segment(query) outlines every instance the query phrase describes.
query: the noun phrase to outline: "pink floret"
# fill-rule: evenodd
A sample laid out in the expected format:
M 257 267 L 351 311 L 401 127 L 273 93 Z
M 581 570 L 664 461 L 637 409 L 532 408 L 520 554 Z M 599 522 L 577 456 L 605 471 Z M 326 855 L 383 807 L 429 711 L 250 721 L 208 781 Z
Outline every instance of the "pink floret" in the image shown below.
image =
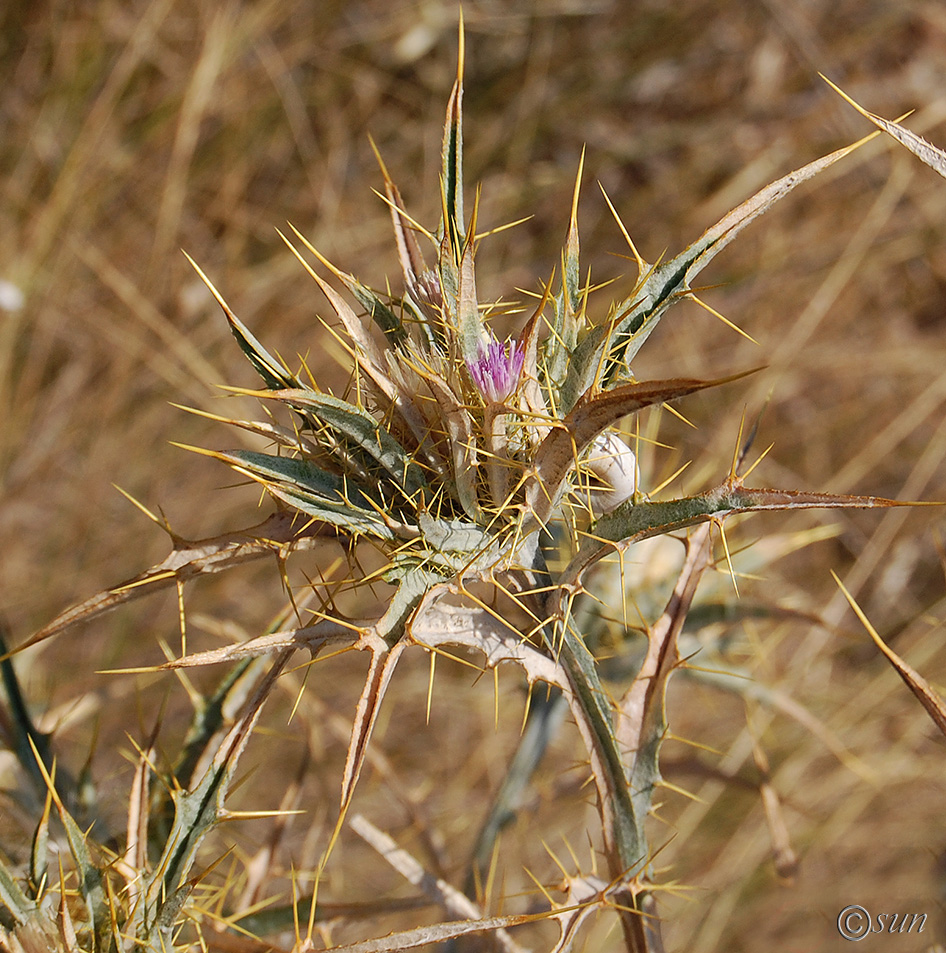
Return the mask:
M 513 339 L 504 344 L 492 338 L 486 346 L 480 346 L 479 355 L 476 361 L 468 364 L 469 371 L 478 389 L 487 401 L 495 403 L 503 403 L 514 393 L 518 385 L 524 362 L 524 351 L 520 343 Z

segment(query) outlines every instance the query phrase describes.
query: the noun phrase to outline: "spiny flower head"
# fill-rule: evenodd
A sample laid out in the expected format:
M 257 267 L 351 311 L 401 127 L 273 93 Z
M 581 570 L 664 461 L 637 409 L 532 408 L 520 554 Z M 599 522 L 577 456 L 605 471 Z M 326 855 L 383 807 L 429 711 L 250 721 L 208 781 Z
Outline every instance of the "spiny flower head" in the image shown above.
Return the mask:
M 347 289 L 383 336 L 383 344 L 344 298 L 286 241 L 328 298 L 349 340 L 340 339 L 354 359 L 353 387 L 345 399 L 321 391 L 308 370 L 297 375 L 270 354 L 219 298 L 235 336 L 267 386 L 256 396 L 283 403 L 293 414 L 292 425 L 238 423 L 274 441 L 276 454 L 241 451 L 212 454 L 263 485 L 276 500 L 351 537 L 375 538 L 399 562 L 443 575 L 517 567 L 518 552 L 533 545 L 537 534 L 558 519 L 573 527 L 637 504 L 639 479 L 633 452 L 613 434 L 618 423 L 645 407 L 680 397 L 716 383 L 696 380 L 634 381 L 629 364 L 667 308 L 689 293 L 689 281 L 739 229 L 711 230 L 674 259 L 653 266 L 643 261 L 632 246 L 640 275 L 630 294 L 596 323 L 588 315 L 589 284 L 580 277 L 577 207 L 581 171 L 579 167 L 559 279 L 542 283 L 537 305 L 515 336 L 501 342 L 487 323 L 476 289 L 477 204 L 468 220 L 463 207 L 462 58 L 448 106 L 442 146 L 441 223 L 434 233 L 409 216 L 399 191 L 379 157 L 403 278 L 403 296 L 382 296 L 330 263 L 296 230 L 296 237 Z M 435 264 L 429 267 L 420 244 L 426 238 L 435 250 Z

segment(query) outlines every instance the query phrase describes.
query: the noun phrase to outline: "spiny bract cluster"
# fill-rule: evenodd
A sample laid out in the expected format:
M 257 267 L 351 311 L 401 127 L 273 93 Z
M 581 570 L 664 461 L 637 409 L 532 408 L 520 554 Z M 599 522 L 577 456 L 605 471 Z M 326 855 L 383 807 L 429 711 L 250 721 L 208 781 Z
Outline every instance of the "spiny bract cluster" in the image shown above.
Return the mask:
M 476 295 L 475 262 L 477 209 L 466 222 L 462 200 L 462 79 L 458 76 L 449 102 L 442 149 L 442 219 L 436 235 L 416 223 L 407 213 L 399 191 L 381 163 L 406 292 L 393 302 L 332 265 L 294 229 L 297 239 L 345 285 L 384 336 L 383 348 L 348 303 L 286 241 L 326 295 L 348 336 L 342 343 L 354 359 L 353 402 L 321 391 L 308 374 L 296 374 L 270 355 L 209 284 L 227 316 L 234 334 L 268 389 L 244 392 L 291 407 L 295 426 L 230 421 L 271 438 L 279 448 L 275 455 L 242 450 L 211 454 L 262 484 L 279 501 L 345 533 L 384 541 L 395 555 L 392 576 L 418 565 L 438 576 L 520 566 L 537 533 L 562 518 L 570 528 L 640 502 L 635 454 L 613 427 L 640 409 L 724 382 L 677 379 L 643 383 L 634 381 L 629 362 L 669 306 L 689 293 L 689 281 L 739 228 L 709 233 L 677 259 L 651 267 L 636 254 L 640 277 L 631 296 L 612 306 L 605 322 L 592 322 L 587 313 L 589 286 L 580 279 L 576 189 L 556 294 L 550 279 L 516 339 L 497 341 Z M 430 241 L 436 251 L 436 266 L 428 267 L 417 236 Z

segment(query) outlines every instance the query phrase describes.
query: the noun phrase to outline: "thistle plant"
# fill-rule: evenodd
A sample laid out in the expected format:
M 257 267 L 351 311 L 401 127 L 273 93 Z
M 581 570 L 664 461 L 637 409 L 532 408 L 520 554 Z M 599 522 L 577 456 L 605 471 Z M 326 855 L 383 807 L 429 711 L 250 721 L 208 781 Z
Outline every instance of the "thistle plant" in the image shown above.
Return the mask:
M 676 256 L 650 264 L 643 259 L 615 213 L 638 270 L 632 293 L 605 308 L 581 267 L 578 223 L 579 169 L 559 268 L 538 289 L 513 337 L 498 332 L 503 307 L 485 305 L 477 295 L 478 204 L 466 207 L 463 177 L 463 33 L 459 69 L 448 103 L 442 145 L 439 227 L 429 230 L 412 218 L 383 161 L 380 166 L 403 279 L 403 294 L 380 294 L 328 261 L 297 229 L 283 238 L 326 296 L 341 327 L 335 334 L 351 358 L 351 382 L 342 396 L 323 390 L 305 362 L 296 371 L 264 347 L 195 263 L 264 387 L 232 390 L 258 399 L 268 413 L 259 421 L 218 418 L 271 443 L 270 451 L 197 449 L 261 485 L 276 504 L 275 514 L 250 530 L 176 547 L 165 562 L 70 609 L 29 640 L 29 646 L 134 597 L 272 552 L 280 558 L 336 540 L 383 553 L 384 568 L 354 580 L 367 588 L 381 579 L 392 588 L 385 610 L 373 618 L 351 617 L 335 609 L 331 583 L 317 584 L 320 608 L 305 622 L 297 605 L 263 636 L 170 660 L 164 669 L 226 663 L 236 666 L 202 707 L 187 750 L 178 763 L 160 772 L 147 745 L 142 750 L 124 852 L 92 851 L 57 788 L 51 761 L 33 747 L 48 797 L 40 829 L 45 830 L 54 805 L 63 823 L 83 902 L 79 927 L 66 899 L 76 891 L 60 873 L 60 908 L 50 909 L 50 881 L 37 850 L 26 888 L 0 865 L 0 897 L 12 921 L 0 949 L 33 950 L 33 934 L 66 949 L 178 949 L 196 943 L 182 925 L 199 923 L 192 870 L 205 835 L 226 815 L 225 798 L 241 752 L 277 679 L 295 650 L 361 649 L 371 657 L 351 732 L 334 830 L 326 837 L 320 875 L 346 822 L 415 883 L 423 883 L 448 913 L 444 922 L 388 937 L 384 949 L 403 949 L 488 931 L 505 950 L 519 948 L 507 930 L 534 919 L 553 918 L 562 930 L 554 950 L 568 950 L 589 915 L 608 909 L 619 919 L 627 951 L 661 950 L 657 876 L 648 824 L 661 778 L 660 748 L 668 733 L 667 684 L 686 664 L 679 639 L 703 572 L 713 563 L 713 530 L 724 546 L 726 518 L 758 511 L 824 507 L 889 507 L 890 499 L 749 487 L 751 437 L 739 438 L 731 467 L 719 484 L 696 495 L 669 499 L 641 479 L 631 422 L 640 411 L 713 387 L 732 386 L 749 371 L 714 380 L 681 378 L 639 382 L 631 369 L 639 350 L 671 307 L 694 296 L 695 278 L 745 227 L 801 183 L 850 154 L 858 142 L 785 175 L 732 211 Z M 522 742 L 471 860 L 465 894 L 417 869 L 383 832 L 350 810 L 385 695 L 405 652 L 442 653 L 450 647 L 468 649 L 485 668 L 516 664 L 533 692 Z M 500 834 L 564 706 L 579 730 L 594 787 L 600 824 L 594 839 L 604 871 L 567 870 L 564 902 L 490 918 L 472 902 Z M 645 639 L 630 639 L 634 625 L 597 608 L 603 601 L 631 600 L 621 558 L 636 542 L 668 534 L 680 540 L 687 554 L 665 609 L 643 623 Z M 632 676 L 621 684 L 600 646 L 635 642 Z M 295 950 L 312 949 L 318 893 L 311 894 L 308 928 L 296 918 Z M 240 919 L 235 911 L 200 934 L 203 946 L 224 948 L 220 928 Z M 150 777 L 161 777 L 164 794 L 147 795 Z M 240 711 L 226 724 L 224 701 Z

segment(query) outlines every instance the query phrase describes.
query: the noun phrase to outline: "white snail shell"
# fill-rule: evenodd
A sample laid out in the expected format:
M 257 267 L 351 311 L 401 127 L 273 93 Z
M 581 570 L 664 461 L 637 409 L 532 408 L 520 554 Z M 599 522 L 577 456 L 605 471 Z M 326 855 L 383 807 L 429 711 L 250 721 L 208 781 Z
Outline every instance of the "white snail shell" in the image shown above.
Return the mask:
M 639 470 L 634 452 L 616 433 L 600 434 L 593 443 L 590 455 L 585 465 L 608 489 L 595 489 L 590 492 L 592 509 L 596 517 L 609 513 L 639 491 Z

